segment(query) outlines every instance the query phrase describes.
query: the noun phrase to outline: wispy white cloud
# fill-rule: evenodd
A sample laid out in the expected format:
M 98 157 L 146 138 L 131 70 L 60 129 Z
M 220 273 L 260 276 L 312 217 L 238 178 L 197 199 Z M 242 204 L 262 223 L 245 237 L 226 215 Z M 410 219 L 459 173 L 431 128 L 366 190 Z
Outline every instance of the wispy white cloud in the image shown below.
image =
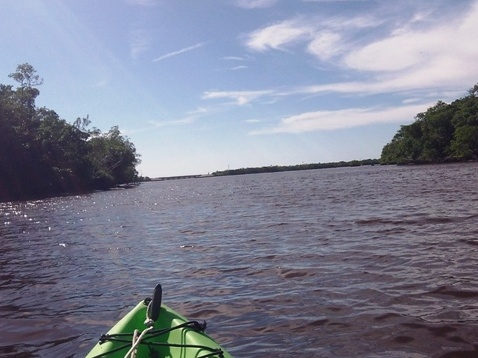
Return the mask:
M 248 61 L 249 59 L 245 57 L 237 56 L 226 56 L 222 58 L 223 60 L 234 61 Z
M 275 92 L 271 90 L 265 90 L 263 91 L 209 91 L 204 93 L 202 99 L 225 99 L 232 100 L 234 104 L 240 105 L 240 106 L 248 104 L 255 100 L 265 96 L 270 95 Z
M 308 52 L 314 55 L 324 62 L 335 56 L 339 54 L 343 51 L 343 47 L 339 45 L 341 45 L 341 38 L 340 34 L 335 33 L 331 32 L 324 32 L 319 34 L 309 43 L 308 48 Z
M 173 120 L 154 120 L 147 122 L 154 126 L 158 128 L 166 127 L 171 126 L 176 126 L 185 125 L 193 123 L 196 119 L 194 116 L 190 116 L 179 119 Z
M 186 113 L 185 117 L 180 118 L 164 120 L 152 120 L 148 122 L 158 128 L 173 126 L 180 126 L 192 124 L 202 117 L 204 117 L 212 113 L 217 111 L 217 108 L 212 108 L 200 107 L 195 110 Z
M 246 62 L 251 61 L 251 58 L 247 57 L 235 56 L 226 56 L 222 58 L 222 59 L 226 61 L 238 62 L 242 63 Z M 250 67 L 243 64 L 239 64 L 241 65 L 238 65 L 228 68 L 229 71 L 233 71 L 244 70 L 249 68 Z
M 286 45 L 290 45 L 302 41 L 309 39 L 313 30 L 309 26 L 301 24 L 301 21 L 294 19 L 281 22 L 255 31 L 246 36 L 245 45 L 251 50 L 263 52 L 272 49 L 286 51 Z
M 264 52 L 268 50 L 287 50 L 293 46 L 300 44 L 304 44 L 309 53 L 321 58 L 324 53 L 333 54 L 345 53 L 357 40 L 352 37 L 356 37 L 356 30 L 376 28 L 382 24 L 385 20 L 368 15 L 356 16 L 347 18 L 342 16 L 322 18 L 315 16 L 308 16 L 302 15 L 286 20 L 255 30 L 243 37 L 246 48 L 253 51 Z M 326 56 L 322 59 L 327 60 L 331 56 Z
M 207 42 L 201 42 L 194 45 L 175 51 L 166 54 L 154 59 L 153 62 L 157 62 L 185 53 L 198 49 L 207 45 Z
M 425 105 L 415 105 L 385 108 L 353 108 L 335 111 L 322 111 L 308 112 L 297 115 L 290 116 L 283 119 L 276 126 L 261 129 L 249 132 L 252 135 L 286 133 L 298 133 L 325 130 L 334 130 L 380 123 L 406 122 L 413 118 L 419 112 L 424 111 L 427 107 L 432 105 L 432 103 Z
M 248 9 L 265 8 L 269 8 L 273 6 L 277 3 L 278 0 L 236 0 L 235 3 L 236 6 L 241 8 Z

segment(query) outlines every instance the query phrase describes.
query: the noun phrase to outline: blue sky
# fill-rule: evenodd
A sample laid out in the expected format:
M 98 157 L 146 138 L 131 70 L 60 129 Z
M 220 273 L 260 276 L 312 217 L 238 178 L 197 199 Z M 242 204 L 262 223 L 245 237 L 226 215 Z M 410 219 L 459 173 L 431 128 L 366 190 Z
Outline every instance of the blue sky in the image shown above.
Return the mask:
M 94 126 L 106 131 L 115 124 L 134 143 L 143 160 L 138 169 L 141 174 L 152 177 L 208 173 L 233 168 L 325 162 L 380 157 L 382 147 L 390 140 L 401 125 L 412 123 L 414 116 L 440 100 L 448 102 L 464 95 L 478 80 L 478 50 L 476 32 L 478 25 L 478 0 L 100 0 L 1 0 L 0 5 L 0 83 L 13 84 L 8 75 L 21 63 L 29 62 L 44 80 L 36 105 L 51 108 L 69 122 L 88 115 Z

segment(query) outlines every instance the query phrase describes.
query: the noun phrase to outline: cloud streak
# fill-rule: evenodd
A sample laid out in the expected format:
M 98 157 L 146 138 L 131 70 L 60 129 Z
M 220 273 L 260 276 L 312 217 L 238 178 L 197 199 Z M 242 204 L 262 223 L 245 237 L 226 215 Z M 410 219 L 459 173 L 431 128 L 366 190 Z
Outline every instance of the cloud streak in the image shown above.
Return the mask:
M 274 50 L 279 50 L 286 51 L 287 46 L 298 42 L 310 38 L 312 29 L 305 25 L 301 25 L 299 20 L 292 19 L 285 21 L 263 28 L 256 30 L 247 36 L 245 42 L 246 47 L 254 51 L 262 52 L 273 49 Z
M 241 106 L 248 104 L 262 97 L 274 94 L 274 91 L 270 90 L 265 90 L 261 91 L 216 91 L 204 92 L 202 99 L 225 99 L 232 100 L 232 103 Z
M 252 135 L 272 134 L 285 133 L 298 133 L 329 130 L 335 130 L 380 123 L 389 123 L 410 121 L 418 113 L 424 111 L 427 107 L 433 105 L 430 103 L 426 105 L 413 105 L 397 107 L 383 108 L 353 108 L 334 111 L 317 111 L 304 113 L 287 117 L 281 120 L 278 125 L 268 128 L 261 129 L 249 132 Z
M 204 117 L 208 115 L 213 112 L 218 110 L 214 108 L 210 108 L 200 107 L 195 110 L 187 112 L 185 116 L 181 118 L 168 120 L 154 120 L 147 122 L 153 125 L 158 128 L 168 127 L 173 126 L 179 126 L 188 125 L 196 122 L 199 118 Z
M 194 50 L 198 49 L 207 45 L 207 42 L 201 42 L 196 44 L 179 50 L 172 52 L 166 54 L 152 60 L 154 61 L 151 62 L 157 62 L 186 53 Z

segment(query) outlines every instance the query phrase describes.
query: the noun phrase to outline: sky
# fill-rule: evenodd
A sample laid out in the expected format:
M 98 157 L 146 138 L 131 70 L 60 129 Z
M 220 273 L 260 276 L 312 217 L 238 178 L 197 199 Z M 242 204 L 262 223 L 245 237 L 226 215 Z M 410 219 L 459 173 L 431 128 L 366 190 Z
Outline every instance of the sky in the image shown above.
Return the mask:
M 36 104 L 56 111 L 60 117 L 71 123 L 77 118 L 89 116 L 93 126 L 105 132 L 117 125 L 136 147 L 142 161 L 137 168 L 142 176 L 157 177 L 213 173 L 220 170 L 262 166 L 343 161 L 379 158 L 384 145 L 390 141 L 400 126 L 412 123 L 415 116 L 440 100 L 448 103 L 465 95 L 478 81 L 478 0 L 138 0 L 0 0 L 0 84 L 15 84 L 9 76 L 19 64 L 30 63 L 43 80 Z

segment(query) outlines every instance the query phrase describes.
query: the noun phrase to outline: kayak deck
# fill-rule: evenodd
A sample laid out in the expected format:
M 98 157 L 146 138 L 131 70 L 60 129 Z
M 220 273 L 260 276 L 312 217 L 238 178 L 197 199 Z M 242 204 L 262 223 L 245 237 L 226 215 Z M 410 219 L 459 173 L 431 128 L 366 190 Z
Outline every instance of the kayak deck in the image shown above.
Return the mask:
M 164 304 L 160 304 L 159 316 L 155 322 L 150 324 L 150 329 L 145 323 L 145 319 L 151 299 L 147 299 L 139 303 L 106 334 L 102 336 L 97 344 L 88 354 L 86 358 L 105 357 L 109 358 L 124 357 L 132 347 L 134 333 L 137 329 L 137 336 L 146 330 L 137 347 L 134 357 L 141 358 L 145 357 L 158 358 L 198 358 L 203 357 L 232 358 L 232 356 L 223 349 L 213 339 L 203 332 L 206 324 L 201 324 L 195 321 L 189 321 L 184 317 Z

